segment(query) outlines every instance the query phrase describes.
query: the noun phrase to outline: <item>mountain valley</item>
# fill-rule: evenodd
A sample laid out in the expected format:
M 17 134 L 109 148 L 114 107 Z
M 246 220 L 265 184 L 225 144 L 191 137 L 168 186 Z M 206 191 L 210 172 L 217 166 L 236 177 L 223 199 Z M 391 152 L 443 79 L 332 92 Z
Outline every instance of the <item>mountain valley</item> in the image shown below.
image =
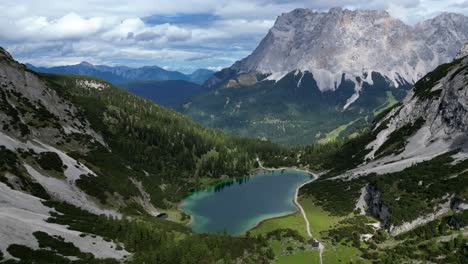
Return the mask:
M 114 264 L 270 263 L 274 264 L 403 263 L 467 263 L 468 248 L 468 17 L 447 12 L 410 26 L 382 11 L 333 8 L 326 12 L 297 9 L 279 16 L 273 27 L 251 55 L 218 72 L 199 70 L 190 75 L 165 70 L 156 66 L 138 68 L 98 66 L 87 63 L 51 68 L 40 68 L 18 62 L 6 49 L 0 47 L 0 264 Z

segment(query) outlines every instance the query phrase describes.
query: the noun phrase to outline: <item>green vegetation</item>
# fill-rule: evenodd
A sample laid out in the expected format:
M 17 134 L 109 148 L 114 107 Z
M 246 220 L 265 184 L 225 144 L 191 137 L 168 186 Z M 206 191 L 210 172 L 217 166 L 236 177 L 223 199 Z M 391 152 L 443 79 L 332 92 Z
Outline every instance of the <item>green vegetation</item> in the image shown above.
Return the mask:
M 356 180 L 350 181 L 342 179 L 336 180 L 318 180 L 301 188 L 301 195 L 314 198 L 314 204 L 321 207 L 326 211 L 337 216 L 344 216 L 354 211 L 356 201 L 360 194 L 360 190 L 365 184 L 364 180 Z
M 84 177 L 78 181 L 78 185 L 89 194 L 99 198 L 100 202 L 110 202 L 114 199 L 108 195 L 116 193 L 127 199 L 140 193 L 130 181 L 130 177 L 142 183 L 144 190 L 150 194 L 152 202 L 158 208 L 173 208 L 175 202 L 179 201 L 183 195 L 192 189 L 203 187 L 203 177 L 216 179 L 223 175 L 238 177 L 249 174 L 256 166 L 255 158 L 259 156 L 266 166 L 274 166 L 289 163 L 288 150 L 271 143 L 252 139 L 230 137 L 218 130 L 206 129 L 192 122 L 182 115 L 154 104 L 148 100 L 136 96 L 100 80 L 88 77 L 61 75 L 43 75 L 52 87 L 62 95 L 82 108 L 81 119 L 89 119 L 93 128 L 101 133 L 112 152 L 90 140 L 85 146 L 91 151 L 84 153 L 70 153 L 98 173 L 98 177 Z M 80 87 L 80 80 L 96 81 L 104 84 L 106 88 L 99 90 Z
M 311 73 L 298 74 L 290 73 L 278 82 L 268 81 L 262 81 L 254 84 L 238 85 L 234 88 L 228 84 L 210 92 L 201 94 L 192 99 L 191 103 L 184 106 L 180 111 L 206 126 L 222 129 L 236 135 L 251 136 L 259 138 L 266 138 L 285 145 L 305 145 L 325 138 L 330 139 L 347 136 L 355 128 L 366 122 L 364 117 L 374 115 L 376 109 L 381 110 L 395 102 L 392 100 L 402 100 L 405 96 L 407 86 L 396 89 L 390 88 L 386 80 L 378 74 L 373 74 L 374 86 L 363 83 L 363 88 L 358 99 L 345 110 L 343 108 L 347 101 L 354 93 L 354 82 L 344 81 L 336 91 L 320 92 Z
M 375 153 L 376 156 L 387 156 L 393 154 L 397 155 L 403 151 L 405 146 L 407 142 L 407 139 L 413 135 L 424 125 L 425 121 L 421 116 L 414 123 L 405 125 L 390 134 L 387 139 L 380 147 Z
M 367 217 L 347 215 L 343 216 L 332 215 L 331 213 L 326 211 L 321 207 L 317 205 L 316 199 L 311 197 L 307 198 L 302 197 L 300 202 L 304 209 L 310 224 L 311 231 L 314 237 L 318 239 L 325 245 L 324 257 L 324 263 L 346 263 L 351 260 L 356 261 L 367 262 L 360 258 L 362 253 L 358 247 L 363 246 L 364 243 L 357 242 L 356 235 L 360 235 L 366 233 L 373 233 L 374 231 L 367 224 L 375 221 Z
M 376 117 L 383 113 L 388 109 L 392 108 L 395 105 L 399 103 L 399 102 L 393 95 L 391 91 L 386 91 L 387 97 L 387 101 L 383 104 L 377 108 L 373 111 L 373 116 Z
M 387 108 L 382 110 L 383 111 L 377 111 L 379 112 L 378 114 L 374 114 L 374 117 L 372 121 L 372 124 L 375 125 L 379 122 L 385 117 L 394 109 L 398 108 L 399 107 L 403 105 L 401 104 L 403 103 L 399 102 Z
M 272 257 L 271 253 L 267 253 L 269 249 L 264 238 L 242 237 L 237 238 L 222 234 L 194 234 L 185 227 L 178 224 L 150 217 L 142 217 L 133 220 L 127 219 L 119 220 L 104 216 L 97 216 L 67 204 L 49 201 L 44 203 L 54 208 L 58 213 L 53 213 L 52 217 L 48 219 L 49 222 L 67 225 L 72 229 L 88 234 L 99 235 L 110 241 L 111 240 L 118 245 L 122 245 L 127 251 L 134 253 L 133 258 L 127 261 L 131 263 L 195 263 L 213 263 L 219 260 L 230 262 L 236 259 L 242 259 L 264 264 L 267 260 L 266 256 Z M 76 256 L 82 259 L 88 257 L 78 252 L 73 246 L 64 242 L 59 238 L 51 237 L 38 232 L 39 244 L 53 248 L 58 254 Z
M 308 261 L 309 263 L 314 260 L 318 260 L 318 250 L 312 247 L 312 240 L 308 239 L 307 240 L 297 232 L 297 231 L 285 228 L 287 229 L 278 229 L 274 231 L 268 232 L 264 234 L 258 236 L 267 240 L 274 256 L 276 256 L 273 263 L 304 263 L 304 261 Z
M 326 231 L 330 229 L 339 222 L 343 217 L 332 215 L 321 207 L 317 205 L 312 197 L 304 198 L 306 197 L 301 197 L 300 201 L 299 201 L 306 213 L 306 215 L 310 224 L 310 228 L 313 236 L 321 241 L 322 235 Z
M 15 89 L 15 83 L 11 82 L 7 85 L 5 83 L 0 91 L 0 111 L 4 112 L 8 117 L 8 119 L 2 121 L 2 129 L 6 131 L 18 131 L 23 138 L 31 133 L 31 127 L 38 128 L 43 128 L 50 127 L 62 130 L 62 129 L 59 123 L 59 118 L 47 110 L 40 100 L 32 102 Z
M 300 212 L 298 212 L 291 215 L 266 220 L 261 223 L 256 227 L 254 229 L 250 230 L 250 234 L 254 236 L 268 233 L 269 232 L 280 229 L 290 229 L 295 231 L 299 234 L 304 238 L 308 238 L 306 230 L 306 224 L 302 215 Z
M 340 126 L 332 131 L 326 134 L 325 138 L 323 138 L 318 142 L 324 144 L 325 143 L 333 141 L 335 141 L 339 138 L 340 134 L 353 124 L 362 118 L 359 118 L 348 123 Z
M 319 254 L 318 250 L 314 250 L 316 251 L 301 251 L 294 253 L 290 255 L 280 256 L 275 263 L 278 264 L 304 264 L 315 263 L 319 263 Z
M 329 264 L 352 263 L 357 263 L 364 264 L 371 262 L 362 258 L 362 253 L 359 249 L 355 248 L 349 245 L 336 244 L 338 245 L 329 245 L 325 249 L 323 257 L 325 264 Z
M 463 58 L 456 60 L 449 63 L 443 64 L 439 66 L 433 71 L 429 73 L 423 78 L 416 82 L 414 90 L 414 95 L 424 100 L 433 98 L 439 96 L 442 90 L 430 91 L 441 79 L 445 77 L 448 73 L 454 66 L 459 65 Z
M 378 128 L 374 129 L 370 128 L 362 128 L 354 132 L 354 136 L 324 144 L 314 144 L 297 149 L 301 156 L 301 163 L 306 164 L 311 168 L 317 170 L 328 170 L 327 174 L 321 176 L 314 184 L 316 184 L 330 177 L 335 176 L 345 171 L 356 167 L 364 162 L 364 157 L 371 151 L 364 147 L 374 140 L 379 132 L 386 127 L 386 124 L 381 124 Z
M 373 259 L 378 263 L 401 263 L 413 260 L 434 263 L 457 263 L 461 264 L 466 263 L 466 257 L 468 253 L 467 238 L 460 235 L 454 238 L 450 238 L 447 240 L 432 239 L 417 243 L 413 241 L 406 241 L 395 246 L 378 252 L 369 250 L 365 254 L 366 257 Z
M 387 224 L 389 225 L 393 224 L 398 225 L 406 221 L 410 221 L 415 219 L 419 216 L 433 211 L 435 206 L 448 200 L 443 197 L 449 194 L 453 194 L 461 199 L 468 197 L 468 187 L 465 182 L 468 182 L 468 159 L 454 165 L 451 163 L 455 160 L 450 156 L 454 153 L 447 153 L 428 161 L 423 162 L 399 172 L 378 176 L 374 176 L 371 182 L 382 194 L 382 202 L 390 208 L 391 215 Z M 395 197 L 399 197 L 398 201 Z
M 58 254 L 65 256 L 73 256 L 77 257 L 81 259 L 94 259 L 93 255 L 89 253 L 84 253 L 72 243 L 70 242 L 65 242 L 63 237 L 57 236 L 51 236 L 46 233 L 41 231 L 38 231 L 33 233 L 39 244 L 39 248 L 50 248 Z
M 0 146 L 0 172 L 4 172 L 8 171 L 15 174 L 19 174 L 19 163 L 17 155 L 12 151 L 9 150 L 4 147 L 6 146 Z
M 83 264 L 87 263 L 92 264 L 116 264 L 119 262 L 115 260 L 105 260 L 87 259 L 84 261 L 81 260 L 73 261 L 68 258 L 62 256 L 53 251 L 44 249 L 34 250 L 24 245 L 12 244 L 7 249 L 8 253 L 14 257 L 21 260 L 18 261 L 11 259 L 2 263 L 11 264 L 26 264 L 31 263 L 44 264 L 48 264 L 52 263 L 57 264 Z
M 63 172 L 63 167 L 64 165 L 61 159 L 56 152 L 44 152 L 40 153 L 37 159 L 37 161 L 43 170 L 53 170 L 59 172 Z
M 441 219 L 436 219 L 424 225 L 416 227 L 416 228 L 405 233 L 399 235 L 394 238 L 401 240 L 406 240 L 404 239 L 412 240 L 415 242 L 419 242 L 431 239 L 435 237 L 443 236 L 453 234 L 453 230 L 457 230 L 463 227 L 467 226 L 468 215 L 468 211 L 463 211 L 463 212 L 450 215 L 439 218 Z
M 4 183 L 9 187 L 14 189 L 14 187 L 7 178 L 6 175 L 7 172 L 14 177 L 14 179 L 17 183 L 17 185 L 21 187 L 23 191 L 29 192 L 35 196 L 45 199 L 49 199 L 50 197 L 43 187 L 38 183 L 32 180 L 24 171 L 24 170 L 20 164 L 19 159 L 16 153 L 7 149 L 3 146 L 0 146 L 0 182 Z M 23 152 L 24 156 L 27 152 Z

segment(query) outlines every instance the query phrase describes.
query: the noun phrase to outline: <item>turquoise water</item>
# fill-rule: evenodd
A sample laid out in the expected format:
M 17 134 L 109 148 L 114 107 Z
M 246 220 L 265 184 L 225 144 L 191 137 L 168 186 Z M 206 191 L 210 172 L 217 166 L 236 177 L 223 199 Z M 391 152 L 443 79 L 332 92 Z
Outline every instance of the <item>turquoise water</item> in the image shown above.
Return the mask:
M 203 233 L 208 232 L 222 232 L 225 230 L 232 235 L 239 235 L 254 227 L 258 223 L 263 220 L 296 212 L 298 210 L 293 201 L 296 190 L 300 185 L 312 179 L 312 177 L 308 174 L 296 171 L 287 170 L 285 171 L 280 171 L 260 173 L 256 175 L 239 179 L 225 181 L 209 188 L 192 194 L 182 201 L 180 208 L 193 217 L 190 226 L 195 232 Z

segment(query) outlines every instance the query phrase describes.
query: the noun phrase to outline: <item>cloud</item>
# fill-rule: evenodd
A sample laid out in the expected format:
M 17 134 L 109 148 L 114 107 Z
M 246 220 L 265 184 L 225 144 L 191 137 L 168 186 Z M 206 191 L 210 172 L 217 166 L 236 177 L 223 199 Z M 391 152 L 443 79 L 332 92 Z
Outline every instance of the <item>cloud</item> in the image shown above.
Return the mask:
M 70 0 L 64 1 L 38 0 L 0 0 L 0 45 L 4 46 L 16 57 L 23 61 L 41 65 L 53 65 L 77 63 L 84 60 L 94 63 L 107 64 L 126 64 L 131 66 L 152 65 L 156 64 L 174 69 L 216 68 L 228 66 L 235 61 L 248 55 L 258 44 L 271 27 L 278 16 L 295 8 L 308 8 L 322 12 L 337 6 L 352 9 L 377 9 L 386 10 L 392 15 L 408 23 L 412 24 L 445 11 L 468 13 L 468 0 L 462 0 L 327 0 L 180 0 L 176 1 L 158 0 L 134 0 L 130 2 L 122 0 Z
M 1 24 L 2 22 L 2 28 L 0 31 L 0 36 L 4 39 L 13 41 L 32 40 L 36 41 L 69 39 L 70 40 L 93 36 L 94 35 L 102 32 L 114 24 L 116 19 L 96 17 L 90 18 L 84 18 L 74 13 L 70 13 L 56 19 L 51 19 L 41 16 L 32 16 L 26 17 L 16 20 L 10 20 L 4 17 L 0 19 Z

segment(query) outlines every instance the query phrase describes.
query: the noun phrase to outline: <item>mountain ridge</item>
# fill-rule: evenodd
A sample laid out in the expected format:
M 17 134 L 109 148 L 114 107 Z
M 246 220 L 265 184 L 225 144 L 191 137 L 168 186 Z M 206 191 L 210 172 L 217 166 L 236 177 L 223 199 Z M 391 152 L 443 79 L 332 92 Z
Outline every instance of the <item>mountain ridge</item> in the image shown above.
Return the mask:
M 158 66 L 144 66 L 136 68 L 125 66 L 118 66 L 96 65 L 84 61 L 78 64 L 52 67 L 37 67 L 31 64 L 26 64 L 27 67 L 37 72 L 67 74 L 86 75 L 104 79 L 114 84 L 119 84 L 126 81 L 134 81 L 136 80 L 141 81 L 156 80 L 160 81 L 171 80 L 183 80 L 193 82 L 199 84 L 203 83 L 213 72 L 206 69 L 198 69 L 190 74 L 184 74 L 178 71 L 170 71 Z
M 402 101 L 415 82 L 439 65 L 452 60 L 468 38 L 468 16 L 452 13 L 444 13 L 412 26 L 392 17 L 386 11 L 364 10 L 350 10 L 335 8 L 327 12 L 318 12 L 307 9 L 297 9 L 279 16 L 274 25 L 257 47 L 249 56 L 216 73 L 204 84 L 210 92 L 196 96 L 179 110 L 206 126 L 224 129 L 234 134 L 259 137 L 285 144 L 305 144 L 311 140 L 328 141 L 351 134 L 352 129 L 367 122 L 396 101 Z
M 413 26 L 409 26 L 401 21 L 390 16 L 386 11 L 360 10 L 352 11 L 340 8 L 333 8 L 328 12 L 317 12 L 307 9 L 297 9 L 279 16 L 272 28 L 251 55 L 235 63 L 229 68 L 238 73 L 257 72 L 271 75 L 266 79 L 279 80 L 286 74 L 295 70 L 310 71 L 315 77 L 320 90 L 335 90 L 339 85 L 343 74 L 347 74 L 346 78 L 356 83 L 354 78 L 358 77 L 364 81 L 373 82 L 365 78 L 373 71 L 377 72 L 388 78 L 391 83 L 397 87 L 402 80 L 413 83 L 438 65 L 450 61 L 468 37 L 467 17 L 454 13 L 442 13 L 434 18 L 423 21 Z M 349 65 L 352 60 L 355 66 Z M 396 54 L 397 58 L 389 57 Z M 414 60 L 419 57 L 419 62 Z

